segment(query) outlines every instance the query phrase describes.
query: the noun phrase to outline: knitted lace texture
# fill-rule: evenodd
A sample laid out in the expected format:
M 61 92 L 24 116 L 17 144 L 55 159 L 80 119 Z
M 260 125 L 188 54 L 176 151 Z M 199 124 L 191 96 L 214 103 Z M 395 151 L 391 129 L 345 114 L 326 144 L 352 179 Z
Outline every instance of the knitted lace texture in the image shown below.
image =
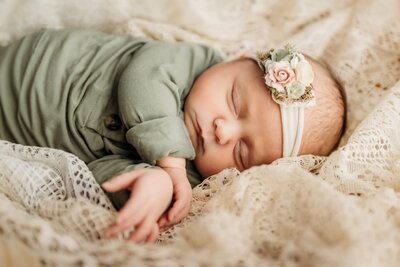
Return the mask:
M 0 146 L 0 266 L 151 266 L 352 266 L 400 266 L 400 93 L 400 2 L 396 0 L 338 0 L 334 1 L 244 0 L 111 1 L 105 0 L 37 0 L 25 1 L 3 0 L 0 4 L 0 42 L 5 44 L 25 34 L 43 28 L 81 27 L 160 40 L 202 42 L 217 48 L 230 59 L 248 50 L 256 51 L 292 43 L 296 44 L 296 49 L 328 62 L 343 83 L 348 95 L 348 127 L 339 149 L 326 158 L 310 156 L 279 160 L 269 165 L 255 167 L 242 173 L 234 169 L 227 169 L 207 179 L 194 189 L 192 206 L 189 216 L 177 225 L 160 235 L 157 243 L 148 245 L 125 243 L 121 237 L 111 240 L 104 239 L 103 232 L 115 217 L 116 212 L 84 163 L 72 155 L 58 150 L 25 146 L 1 141 Z

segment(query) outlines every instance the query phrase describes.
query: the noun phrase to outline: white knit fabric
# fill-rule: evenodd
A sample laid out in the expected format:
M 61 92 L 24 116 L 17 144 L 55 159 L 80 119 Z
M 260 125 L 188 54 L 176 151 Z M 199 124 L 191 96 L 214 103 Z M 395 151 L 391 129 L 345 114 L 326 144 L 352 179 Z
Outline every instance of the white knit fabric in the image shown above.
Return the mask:
M 229 169 L 209 178 L 195 188 L 190 215 L 181 223 L 161 235 L 157 243 L 149 245 L 128 244 L 118 239 L 109 241 L 103 238 L 102 232 L 113 220 L 115 213 L 106 197 L 84 164 L 72 155 L 56 150 L 23 146 L 4 142 L 0 142 L 0 266 L 108 266 L 350 266 L 400 266 L 400 65 L 400 2 L 396 0 L 343 0 L 329 1 L 307 0 L 298 1 L 286 0 L 202 0 L 155 0 L 151 1 L 127 0 L 36 0 L 26 1 L 4 0 L 0 2 L 0 42 L 5 43 L 42 27 L 84 27 L 122 34 L 129 34 L 170 41 L 184 40 L 207 43 L 219 49 L 230 58 L 250 49 L 254 51 L 282 46 L 287 43 L 296 44 L 296 49 L 328 62 L 343 82 L 348 94 L 348 128 L 338 150 L 326 158 L 307 156 L 279 160 L 268 166 L 255 167 L 242 173 Z

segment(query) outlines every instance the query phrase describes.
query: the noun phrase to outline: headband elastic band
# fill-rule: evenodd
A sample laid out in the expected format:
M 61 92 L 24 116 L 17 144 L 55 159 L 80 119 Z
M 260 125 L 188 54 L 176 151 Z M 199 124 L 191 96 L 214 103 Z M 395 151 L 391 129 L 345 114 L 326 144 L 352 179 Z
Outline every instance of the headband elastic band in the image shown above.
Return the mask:
M 280 105 L 281 116 L 283 137 L 283 157 L 297 156 L 299 152 L 302 140 L 304 125 L 304 107 L 284 107 Z

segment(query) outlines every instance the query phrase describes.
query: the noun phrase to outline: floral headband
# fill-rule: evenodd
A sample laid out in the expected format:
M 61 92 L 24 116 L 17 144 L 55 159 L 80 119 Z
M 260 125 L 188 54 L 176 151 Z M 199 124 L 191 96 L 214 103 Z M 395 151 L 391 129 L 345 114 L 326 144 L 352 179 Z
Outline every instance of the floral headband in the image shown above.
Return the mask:
M 260 53 L 254 58 L 264 73 L 265 83 L 270 90 L 272 98 L 280 107 L 282 124 L 283 140 L 283 157 L 293 156 L 297 156 L 299 152 L 303 134 L 304 126 L 304 112 L 305 108 L 315 106 L 315 96 L 312 84 L 314 77 L 314 73 L 310 64 L 301 53 L 295 51 L 292 46 L 287 45 L 282 49 L 273 49 L 265 53 Z

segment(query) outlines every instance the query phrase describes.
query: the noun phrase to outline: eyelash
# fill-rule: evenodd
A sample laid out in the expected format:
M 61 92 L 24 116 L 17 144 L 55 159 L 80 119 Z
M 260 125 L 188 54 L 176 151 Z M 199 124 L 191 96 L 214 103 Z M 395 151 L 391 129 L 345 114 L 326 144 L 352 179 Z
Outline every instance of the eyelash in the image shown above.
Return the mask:
M 242 155 L 242 148 L 243 150 L 242 145 L 242 141 L 239 141 L 238 144 L 239 148 L 238 151 L 239 155 L 238 156 L 240 163 L 241 164 L 244 169 L 245 167 Z
M 234 109 L 234 112 L 237 117 L 239 116 L 240 110 L 240 106 L 237 102 L 237 97 L 235 88 L 233 88 L 232 91 L 232 101 Z

